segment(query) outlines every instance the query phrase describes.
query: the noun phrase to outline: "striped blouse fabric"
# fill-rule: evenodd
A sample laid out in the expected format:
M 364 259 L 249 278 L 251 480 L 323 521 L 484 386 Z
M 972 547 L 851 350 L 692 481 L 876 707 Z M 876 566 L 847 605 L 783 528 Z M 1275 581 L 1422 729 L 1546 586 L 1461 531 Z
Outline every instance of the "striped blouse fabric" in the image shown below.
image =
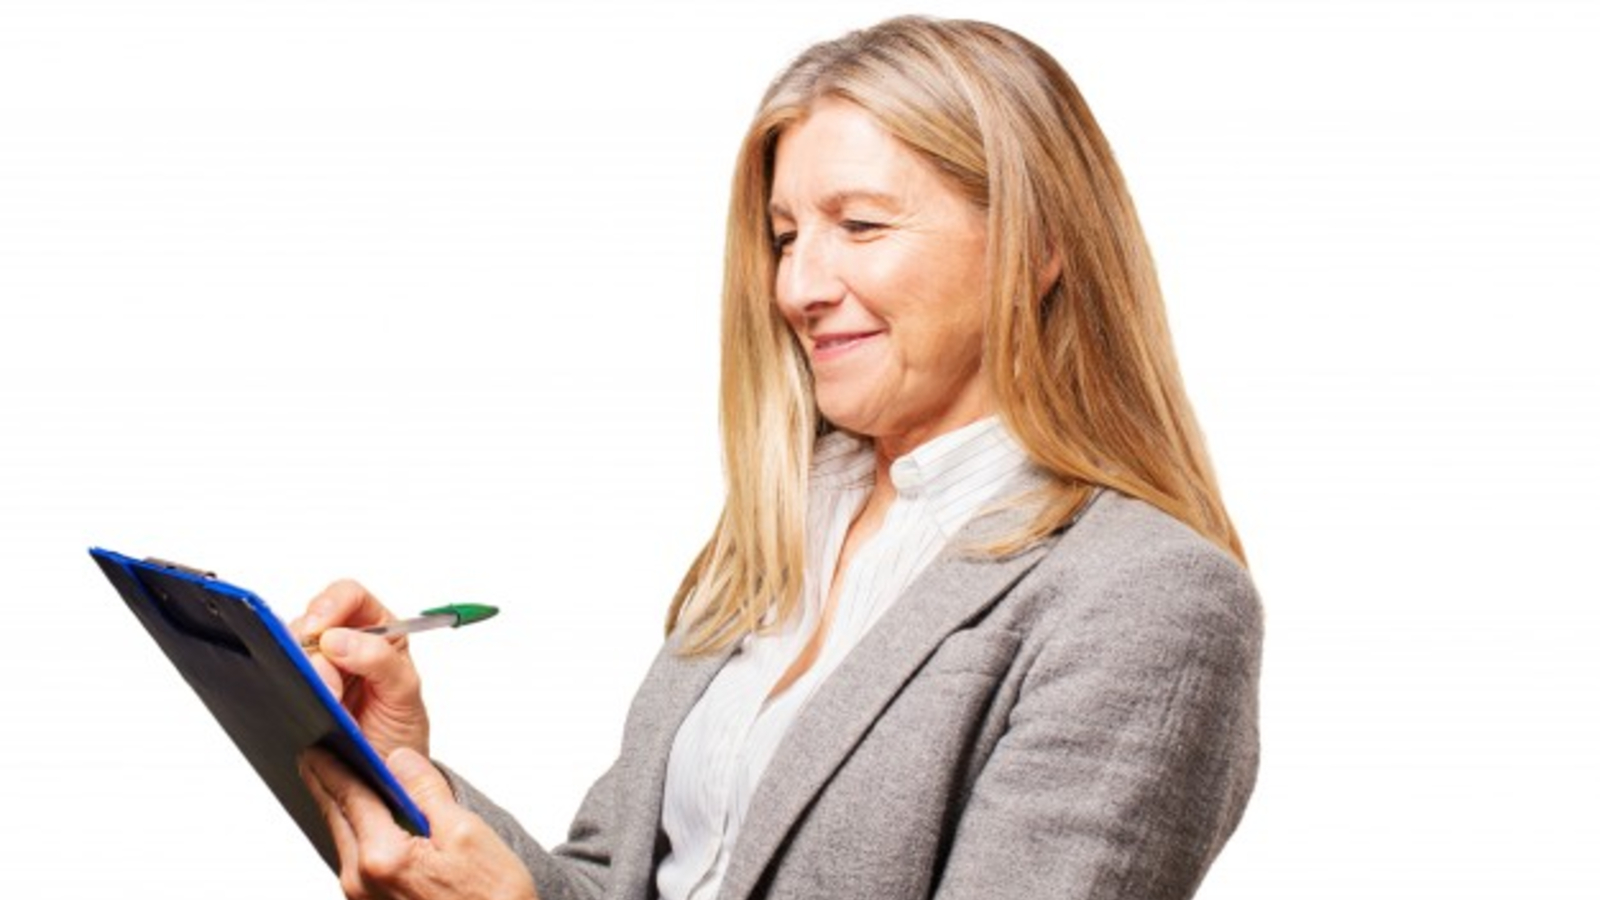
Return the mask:
M 1010 479 L 1029 465 L 1023 452 L 993 417 L 931 440 L 891 464 L 890 476 L 897 495 L 878 532 L 857 551 L 841 582 L 833 622 L 817 661 L 782 694 L 768 698 L 772 688 L 814 633 L 845 536 L 872 489 L 875 465 L 873 444 L 838 431 L 822 438 L 816 447 L 808 492 L 807 552 L 802 617 L 773 634 L 747 637 L 688 715 L 677 734 L 668 765 L 662 821 L 671 848 L 657 871 L 657 887 L 664 900 L 706 900 L 716 895 L 756 787 L 787 730 L 816 689 L 953 536 Z

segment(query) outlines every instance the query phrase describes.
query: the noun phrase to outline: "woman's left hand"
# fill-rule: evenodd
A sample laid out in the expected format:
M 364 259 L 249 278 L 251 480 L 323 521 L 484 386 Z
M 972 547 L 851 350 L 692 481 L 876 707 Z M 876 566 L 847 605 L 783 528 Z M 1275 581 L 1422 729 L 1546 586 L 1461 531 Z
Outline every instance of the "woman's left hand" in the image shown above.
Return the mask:
M 409 749 L 399 749 L 390 755 L 387 766 L 429 821 L 431 838 L 420 838 L 400 828 L 381 799 L 332 756 L 321 750 L 310 750 L 302 757 L 301 772 L 331 831 L 340 857 L 340 885 L 349 899 L 359 900 L 538 900 L 528 869 L 482 819 L 458 805 L 445 778 L 424 756 Z

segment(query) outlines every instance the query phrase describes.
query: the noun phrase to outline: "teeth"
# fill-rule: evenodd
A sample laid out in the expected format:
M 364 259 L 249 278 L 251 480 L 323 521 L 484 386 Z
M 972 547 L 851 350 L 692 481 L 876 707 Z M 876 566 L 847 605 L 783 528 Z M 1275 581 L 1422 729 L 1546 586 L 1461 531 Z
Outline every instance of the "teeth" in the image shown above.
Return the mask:
M 832 348 L 848 344 L 862 339 L 865 335 L 849 335 L 838 337 L 825 339 L 815 342 L 814 346 L 819 350 Z

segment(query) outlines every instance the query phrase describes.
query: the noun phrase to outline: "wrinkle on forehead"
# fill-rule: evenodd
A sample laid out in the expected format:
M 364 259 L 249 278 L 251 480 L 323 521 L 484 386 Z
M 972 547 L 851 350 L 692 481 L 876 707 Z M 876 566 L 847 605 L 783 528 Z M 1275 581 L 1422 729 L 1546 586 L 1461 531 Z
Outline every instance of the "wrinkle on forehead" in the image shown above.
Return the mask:
M 793 217 L 797 203 L 826 212 L 835 212 L 850 202 L 867 202 L 898 212 L 911 204 L 937 176 L 929 164 L 887 132 L 857 105 L 837 100 L 820 100 L 810 115 L 786 129 L 779 137 L 775 153 L 774 178 L 768 210 L 773 217 Z M 848 112 L 852 115 L 817 115 L 831 111 Z

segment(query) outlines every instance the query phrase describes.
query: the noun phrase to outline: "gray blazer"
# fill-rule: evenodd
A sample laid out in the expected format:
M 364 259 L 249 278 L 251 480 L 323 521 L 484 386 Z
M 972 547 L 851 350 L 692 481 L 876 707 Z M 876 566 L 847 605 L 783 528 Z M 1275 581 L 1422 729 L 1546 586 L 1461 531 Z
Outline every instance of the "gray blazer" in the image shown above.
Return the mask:
M 719 896 L 731 900 L 750 898 L 1050 898 L 1153 900 L 1189 897 L 1239 820 L 1256 778 L 1261 611 L 1247 572 L 1190 529 L 1146 504 L 1107 492 L 1071 528 L 1040 547 L 1008 559 L 977 558 L 959 551 L 1000 517 L 977 520 L 928 568 L 812 697 L 777 751 L 754 796 Z M 451 772 L 458 799 L 484 817 L 527 863 L 544 900 L 654 898 L 654 870 L 666 847 L 659 824 L 667 759 L 679 725 L 727 657 L 681 658 L 669 639 L 640 688 L 628 715 L 619 758 L 589 792 L 563 845 L 547 852 L 503 811 Z

